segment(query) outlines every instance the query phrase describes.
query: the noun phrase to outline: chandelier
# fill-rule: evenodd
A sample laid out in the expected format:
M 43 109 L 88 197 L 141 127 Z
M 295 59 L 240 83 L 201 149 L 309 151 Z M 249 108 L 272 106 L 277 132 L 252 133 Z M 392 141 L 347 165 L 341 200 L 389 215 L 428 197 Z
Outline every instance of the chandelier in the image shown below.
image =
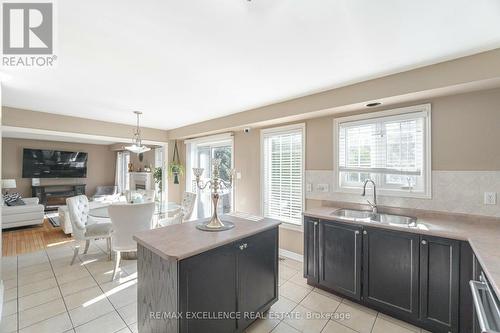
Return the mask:
M 152 149 L 144 145 L 142 145 L 141 133 L 139 123 L 139 116 L 143 113 L 139 111 L 132 111 L 136 114 L 137 118 L 137 124 L 132 140 L 132 145 L 128 146 L 125 147 L 125 149 L 137 154 L 143 153 L 150 150 Z

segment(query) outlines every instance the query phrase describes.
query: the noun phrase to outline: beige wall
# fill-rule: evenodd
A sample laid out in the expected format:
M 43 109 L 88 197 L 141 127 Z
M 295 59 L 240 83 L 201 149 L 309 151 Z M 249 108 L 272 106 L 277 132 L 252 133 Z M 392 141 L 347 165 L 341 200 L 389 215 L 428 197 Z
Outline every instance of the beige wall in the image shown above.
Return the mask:
M 90 196 L 95 193 L 96 186 L 101 185 L 114 185 L 115 177 L 116 152 L 111 151 L 108 145 L 98 145 L 35 140 L 15 139 L 3 138 L 2 143 L 2 179 L 15 178 L 17 183 L 17 191 L 24 197 L 31 197 L 31 179 L 22 178 L 22 154 L 23 148 L 47 149 L 73 151 L 82 151 L 88 153 L 87 178 L 71 178 L 49 179 L 41 179 L 41 184 L 45 185 L 56 184 L 75 184 L 86 183 L 86 194 Z
M 3 115 L 2 122 L 2 126 L 8 126 L 46 130 L 64 132 L 102 136 L 128 139 L 131 138 L 135 127 L 127 125 L 75 117 L 20 109 L 2 106 Z M 147 140 L 165 142 L 167 141 L 167 131 L 157 129 L 145 128 L 141 128 L 142 139 Z
M 500 89 L 489 90 L 425 100 L 402 104 L 394 107 L 431 103 L 432 107 L 432 159 L 433 170 L 460 170 L 464 171 L 495 170 L 500 170 L 500 152 L 498 144 L 500 140 Z M 235 210 L 261 215 L 260 200 L 260 129 L 254 127 L 249 134 L 236 130 L 234 137 L 234 150 L 235 168 L 242 174 L 242 178 L 236 181 L 235 192 Z M 347 114 L 338 115 L 305 120 L 306 126 L 306 170 L 333 170 L 333 119 Z M 303 239 L 303 233 L 282 228 L 280 234 L 280 247 L 293 252 L 302 253 Z M 387 109 L 382 106 L 376 110 L 370 109 L 359 110 L 348 114 L 355 114 Z M 308 200 L 306 206 L 317 205 L 318 201 Z
M 154 168 L 155 158 L 155 153 L 153 149 L 151 149 L 151 150 L 144 153 L 143 154 L 143 159 L 142 163 L 139 159 L 139 154 L 131 153 L 130 156 L 130 161 L 133 165 L 134 172 L 135 171 L 140 171 L 138 170 L 144 171 L 144 168 L 147 166 Z

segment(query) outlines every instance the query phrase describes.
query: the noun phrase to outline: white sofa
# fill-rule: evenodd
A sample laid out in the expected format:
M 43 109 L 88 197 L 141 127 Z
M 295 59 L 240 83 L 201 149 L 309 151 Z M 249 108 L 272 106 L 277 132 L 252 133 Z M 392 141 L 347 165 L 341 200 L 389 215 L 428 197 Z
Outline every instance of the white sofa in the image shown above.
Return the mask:
M 35 197 L 33 198 L 25 198 L 21 199 L 25 202 L 25 205 L 15 206 L 8 206 L 2 202 L 1 210 L 2 220 L 2 229 L 5 229 L 17 227 L 43 224 L 44 216 L 44 206 L 38 203 L 39 199 Z

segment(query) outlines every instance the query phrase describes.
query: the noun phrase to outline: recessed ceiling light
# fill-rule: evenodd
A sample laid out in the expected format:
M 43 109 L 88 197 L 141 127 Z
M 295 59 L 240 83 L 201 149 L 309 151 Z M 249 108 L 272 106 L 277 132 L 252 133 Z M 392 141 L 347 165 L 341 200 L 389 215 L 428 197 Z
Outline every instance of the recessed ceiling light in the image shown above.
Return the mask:
M 366 104 L 366 107 L 375 107 L 380 105 L 383 103 L 377 102 L 374 102 Z

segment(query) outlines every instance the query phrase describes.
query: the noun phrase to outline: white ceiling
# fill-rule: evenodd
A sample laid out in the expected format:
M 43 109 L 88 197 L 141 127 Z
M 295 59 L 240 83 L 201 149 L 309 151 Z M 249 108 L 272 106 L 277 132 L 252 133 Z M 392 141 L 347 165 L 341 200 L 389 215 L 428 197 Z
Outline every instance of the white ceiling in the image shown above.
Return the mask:
M 2 69 L 9 79 L 3 83 L 3 105 L 114 122 L 134 124 L 135 120 L 132 110 L 143 110 L 142 124 L 149 127 L 169 129 L 376 77 L 491 49 L 500 47 L 500 0 L 425 0 L 413 1 L 391 0 L 252 0 L 151 0 L 143 1 L 119 0 L 97 1 L 57 0 L 57 17 L 56 21 L 58 66 L 53 69 L 34 70 Z

